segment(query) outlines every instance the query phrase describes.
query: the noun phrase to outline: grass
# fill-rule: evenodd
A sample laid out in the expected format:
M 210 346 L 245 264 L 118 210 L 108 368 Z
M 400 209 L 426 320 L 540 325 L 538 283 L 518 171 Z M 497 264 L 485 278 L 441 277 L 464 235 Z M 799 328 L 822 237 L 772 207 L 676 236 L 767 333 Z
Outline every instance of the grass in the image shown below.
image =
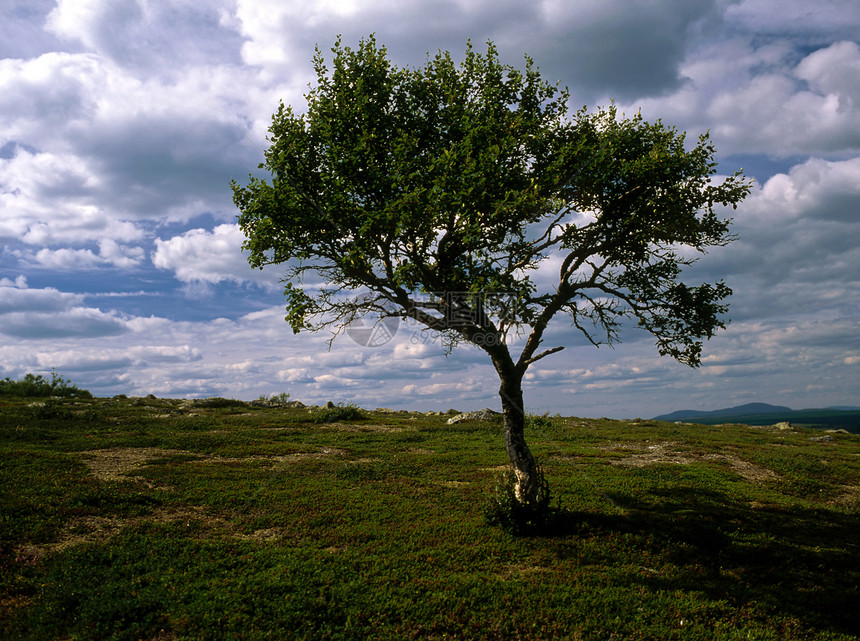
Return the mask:
M 446 425 L 446 417 L 339 409 L 326 414 L 291 407 L 264 407 L 234 401 L 190 404 L 164 399 L 54 399 L 51 411 L 34 411 L 33 398 L 5 396 L 0 407 L 0 639 L 726 639 L 860 640 L 857 608 L 860 475 L 860 436 L 836 433 L 831 441 L 811 441 L 822 432 L 532 416 L 528 435 L 562 509 L 548 531 L 519 538 L 486 523 L 483 515 L 506 462 L 499 423 L 480 422 Z

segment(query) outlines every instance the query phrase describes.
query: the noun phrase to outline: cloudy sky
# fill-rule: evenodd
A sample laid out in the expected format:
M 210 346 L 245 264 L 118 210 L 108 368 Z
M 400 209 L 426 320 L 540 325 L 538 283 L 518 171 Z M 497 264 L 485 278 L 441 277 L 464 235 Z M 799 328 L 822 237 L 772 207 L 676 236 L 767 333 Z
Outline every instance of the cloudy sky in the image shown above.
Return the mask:
M 497 379 L 482 352 L 464 346 L 447 357 L 433 338 L 404 325 L 386 345 L 364 348 L 343 334 L 328 348 L 328 335 L 292 335 L 285 322 L 278 272 L 252 271 L 241 254 L 229 179 L 244 180 L 261 160 L 268 124 L 280 98 L 302 111 L 315 43 L 327 51 L 340 33 L 348 45 L 373 32 L 399 65 L 418 65 L 439 48 L 460 54 L 467 42 L 495 41 L 505 61 L 520 65 L 524 52 L 534 57 L 546 78 L 570 87 L 573 105 L 605 106 L 613 99 L 622 111 L 664 121 L 695 135 L 710 130 L 724 174 L 741 167 L 756 181 L 753 192 L 734 215 L 739 242 L 711 253 L 694 270 L 703 279 L 725 278 L 734 291 L 729 328 L 707 344 L 702 367 L 694 371 L 657 355 L 648 337 L 628 333 L 615 349 L 587 347 L 563 322 L 553 325 L 550 339 L 569 347 L 532 368 L 526 388 L 527 410 L 585 416 L 646 417 L 682 408 L 713 409 L 757 400 L 800 408 L 860 404 L 860 46 L 860 3 L 853 0 L 131 0 L 1 0 L 0 19 L 0 378 L 56 371 L 97 395 L 220 396 L 248 399 L 284 391 L 307 403 L 354 402 L 361 406 L 426 409 L 498 407 Z

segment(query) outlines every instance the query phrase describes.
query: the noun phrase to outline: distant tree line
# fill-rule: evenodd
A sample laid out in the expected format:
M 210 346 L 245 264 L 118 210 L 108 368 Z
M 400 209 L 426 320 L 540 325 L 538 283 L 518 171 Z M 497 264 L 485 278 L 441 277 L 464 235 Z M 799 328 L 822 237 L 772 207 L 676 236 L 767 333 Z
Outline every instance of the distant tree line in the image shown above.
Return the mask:
M 38 397 L 56 396 L 84 398 L 93 398 L 89 391 L 80 389 L 54 370 L 52 370 L 50 381 L 43 375 L 26 374 L 21 380 L 13 380 L 8 377 L 0 381 L 0 395 L 11 396 Z

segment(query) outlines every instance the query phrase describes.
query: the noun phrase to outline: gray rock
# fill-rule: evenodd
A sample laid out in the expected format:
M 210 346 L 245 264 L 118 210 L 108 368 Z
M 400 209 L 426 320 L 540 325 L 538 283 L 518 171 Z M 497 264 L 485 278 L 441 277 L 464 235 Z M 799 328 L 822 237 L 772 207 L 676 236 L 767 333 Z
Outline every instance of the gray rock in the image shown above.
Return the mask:
M 448 424 L 455 424 L 475 420 L 493 420 L 501 417 L 502 414 L 488 408 L 476 411 L 469 411 L 458 414 L 446 420 Z
M 792 430 L 794 429 L 790 423 L 786 421 L 787 422 L 781 422 L 774 424 L 774 428 L 781 430 Z
M 325 406 L 326 409 L 334 409 L 336 406 L 334 402 L 330 401 L 328 401 Z
M 254 400 L 250 402 L 251 405 L 259 407 L 263 407 L 276 408 L 280 407 L 297 408 L 302 408 L 306 406 L 303 403 L 297 400 L 282 400 L 276 397 L 275 398 L 261 399 Z
M 809 440 L 815 442 L 829 442 L 834 440 L 834 436 L 827 434 L 826 435 L 814 437 L 810 437 Z

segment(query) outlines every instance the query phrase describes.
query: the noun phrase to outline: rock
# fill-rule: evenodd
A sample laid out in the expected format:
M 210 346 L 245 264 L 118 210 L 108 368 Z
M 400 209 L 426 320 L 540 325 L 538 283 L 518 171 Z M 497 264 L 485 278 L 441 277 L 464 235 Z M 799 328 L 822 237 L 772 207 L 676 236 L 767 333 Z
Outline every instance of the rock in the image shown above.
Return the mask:
M 253 406 L 275 408 L 281 407 L 296 408 L 302 408 L 306 406 L 303 403 L 297 400 L 284 400 L 276 397 L 274 398 L 259 399 L 249 402 Z
M 336 406 L 334 402 L 330 401 L 328 401 L 325 406 L 325 409 L 332 409 L 336 408 Z
M 793 430 L 793 429 L 792 425 L 788 422 L 781 422 L 774 424 L 774 428 L 781 430 Z
M 388 408 L 377 407 L 375 410 L 376 412 L 386 414 L 393 414 L 397 413 L 397 410 L 392 409 Z
M 815 442 L 829 442 L 834 440 L 834 436 L 827 434 L 826 435 L 814 437 L 810 437 L 808 440 Z
M 493 420 L 502 416 L 502 414 L 485 407 L 484 409 L 476 411 L 469 411 L 458 414 L 448 419 L 447 424 L 453 424 L 475 420 Z
M 829 430 L 825 430 L 825 432 L 833 434 L 850 434 L 852 433 L 847 430 L 843 429 L 827 429 Z

